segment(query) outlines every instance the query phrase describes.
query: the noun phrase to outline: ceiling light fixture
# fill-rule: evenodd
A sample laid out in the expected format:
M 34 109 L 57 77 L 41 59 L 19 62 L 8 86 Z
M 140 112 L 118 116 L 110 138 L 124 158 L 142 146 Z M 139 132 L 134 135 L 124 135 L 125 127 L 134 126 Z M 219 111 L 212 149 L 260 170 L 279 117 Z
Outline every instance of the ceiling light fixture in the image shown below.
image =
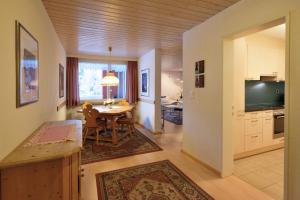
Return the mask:
M 101 86 L 102 85 L 107 87 L 107 102 L 108 104 L 112 102 L 111 97 L 111 91 L 110 87 L 113 86 L 117 86 L 119 85 L 119 81 L 118 77 L 116 77 L 114 72 L 111 69 L 111 57 L 112 47 L 110 47 L 108 48 L 109 52 L 109 61 L 110 59 L 108 66 L 108 70 L 107 74 L 103 78 L 101 82 Z

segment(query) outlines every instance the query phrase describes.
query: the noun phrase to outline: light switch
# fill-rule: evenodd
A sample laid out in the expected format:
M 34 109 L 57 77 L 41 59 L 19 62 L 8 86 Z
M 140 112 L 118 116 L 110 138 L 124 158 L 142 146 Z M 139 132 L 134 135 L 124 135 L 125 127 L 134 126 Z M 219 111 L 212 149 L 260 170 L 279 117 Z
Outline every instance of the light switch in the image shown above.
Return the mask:
M 191 99 L 195 99 L 195 91 L 194 90 L 190 90 L 189 95 L 190 100 Z

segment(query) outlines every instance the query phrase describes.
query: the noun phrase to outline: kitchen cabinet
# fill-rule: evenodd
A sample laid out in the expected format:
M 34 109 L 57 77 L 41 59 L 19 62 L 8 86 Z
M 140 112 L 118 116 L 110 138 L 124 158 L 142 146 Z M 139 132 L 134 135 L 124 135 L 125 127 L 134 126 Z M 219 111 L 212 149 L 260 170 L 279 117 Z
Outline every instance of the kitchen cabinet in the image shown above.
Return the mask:
M 269 110 L 265 111 L 250 112 L 244 113 L 240 112 L 235 115 L 234 122 L 233 130 L 234 136 L 234 154 L 236 155 L 250 152 L 254 150 L 263 149 L 264 147 L 268 147 L 279 144 L 283 144 L 285 138 L 273 139 L 273 125 L 274 121 L 273 114 L 273 110 Z
M 262 120 L 261 118 L 257 118 L 255 119 L 246 119 L 245 122 L 245 133 L 246 135 L 253 134 L 262 133 Z
M 244 131 L 245 123 L 244 114 L 242 113 L 237 113 L 234 118 L 234 123 L 233 130 L 234 136 L 233 134 L 234 142 L 234 154 L 236 154 L 241 153 L 245 151 L 245 136 Z
M 284 138 L 276 138 L 278 139 L 273 139 L 273 144 L 280 144 L 284 143 Z
M 282 40 L 267 38 L 259 36 L 251 36 L 246 39 L 247 51 L 247 62 L 245 72 L 246 70 L 246 80 L 259 80 L 261 75 L 268 76 L 277 76 L 278 80 L 285 80 L 285 42 Z
M 262 112 L 256 111 L 258 112 L 247 112 L 245 115 L 245 119 L 257 119 L 262 117 Z
M 260 112 L 252 112 L 250 113 L 246 113 L 245 124 L 245 151 L 250 151 L 261 147 L 262 145 L 262 113 Z
M 274 116 L 270 117 L 263 118 L 263 146 L 269 146 L 273 144 L 273 117 Z
M 262 145 L 262 134 L 260 133 L 255 133 L 257 134 L 253 134 L 247 135 L 245 137 L 245 150 L 248 151 L 256 149 L 261 147 Z

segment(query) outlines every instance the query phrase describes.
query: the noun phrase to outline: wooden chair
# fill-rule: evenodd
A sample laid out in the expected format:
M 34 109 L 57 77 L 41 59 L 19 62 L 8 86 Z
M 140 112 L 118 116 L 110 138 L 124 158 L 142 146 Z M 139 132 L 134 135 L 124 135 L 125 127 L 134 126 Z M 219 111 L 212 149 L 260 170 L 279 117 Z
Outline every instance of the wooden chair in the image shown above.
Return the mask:
M 124 125 L 127 126 L 128 130 L 128 134 L 131 136 L 134 132 L 135 130 L 134 125 L 135 121 L 134 108 L 132 110 L 128 112 L 122 117 L 118 118 L 116 122 L 117 124 L 117 126 L 119 126 L 123 127 Z
M 87 138 L 90 138 L 96 140 L 96 143 L 98 146 L 100 138 L 99 133 L 102 130 L 104 130 L 106 134 L 106 122 L 105 120 L 101 120 L 98 110 L 92 108 L 92 105 L 88 105 L 83 109 L 83 113 L 85 117 L 86 122 L 84 127 L 83 142 L 84 144 Z M 95 134 L 95 136 L 89 136 L 90 132 L 92 129 Z

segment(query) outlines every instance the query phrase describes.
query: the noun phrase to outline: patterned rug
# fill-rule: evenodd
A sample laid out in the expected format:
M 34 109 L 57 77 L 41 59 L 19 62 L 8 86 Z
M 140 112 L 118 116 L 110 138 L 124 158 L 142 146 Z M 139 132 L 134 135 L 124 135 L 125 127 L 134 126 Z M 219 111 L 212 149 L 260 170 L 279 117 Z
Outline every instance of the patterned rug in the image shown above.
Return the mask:
M 164 119 L 166 120 L 177 125 L 181 125 L 183 124 L 182 117 L 182 113 L 181 116 L 175 115 L 174 115 L 171 113 L 167 112 L 166 114 L 165 112 Z
M 175 166 L 167 160 L 157 162 L 113 171 L 96 174 L 97 187 L 99 200 L 150 200 L 213 200 L 213 198 L 204 191 L 185 175 Z
M 132 136 L 124 138 L 120 141 L 119 141 L 117 145 L 113 145 L 113 144 L 108 142 L 104 143 L 100 143 L 100 145 L 96 145 L 94 141 L 90 140 L 87 140 L 83 150 L 81 152 L 81 164 L 85 164 L 117 158 L 135 155 L 153 152 L 163 150 L 151 140 L 137 130 L 135 132 Z
M 180 109 L 169 108 L 165 106 L 162 106 L 162 117 L 163 119 L 168 121 L 177 125 L 182 125 L 183 123 L 183 111 L 184 110 Z

